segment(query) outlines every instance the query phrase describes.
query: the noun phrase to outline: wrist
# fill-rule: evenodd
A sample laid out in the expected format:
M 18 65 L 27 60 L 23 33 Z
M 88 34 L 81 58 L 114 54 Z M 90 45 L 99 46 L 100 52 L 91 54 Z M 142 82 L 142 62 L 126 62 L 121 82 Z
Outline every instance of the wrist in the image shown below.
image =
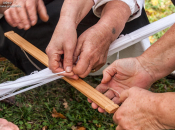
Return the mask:
M 152 63 L 151 60 L 146 58 L 147 57 L 143 56 L 143 54 L 140 56 L 136 57 L 140 64 L 143 68 L 150 76 L 152 79 L 152 83 L 153 83 L 159 79 L 157 75 L 157 72 L 154 70 L 157 70 L 156 66 L 153 61 Z
M 158 121 L 161 125 L 161 128 L 164 129 L 174 129 L 175 127 L 174 121 L 175 119 L 175 104 L 174 106 L 175 98 L 175 94 L 172 92 L 169 92 L 165 93 L 161 93 L 159 94 L 159 98 L 156 100 L 160 102 L 158 103 L 157 104 L 158 107 L 157 112 Z

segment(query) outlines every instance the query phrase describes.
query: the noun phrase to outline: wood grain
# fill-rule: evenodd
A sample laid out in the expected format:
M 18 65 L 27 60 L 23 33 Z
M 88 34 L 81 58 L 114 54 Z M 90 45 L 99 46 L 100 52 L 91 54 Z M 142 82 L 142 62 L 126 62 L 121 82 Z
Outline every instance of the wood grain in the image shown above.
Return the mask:
M 119 106 L 118 105 L 113 103 L 113 101 L 112 101 L 108 98 L 92 87 L 84 81 L 81 79 L 76 80 L 65 77 L 62 78 L 78 90 L 83 94 L 94 102 L 99 106 L 104 109 L 109 113 L 113 113 L 117 110 Z M 8 38 L 24 50 L 41 62 L 43 64 L 48 67 L 48 60 L 49 60 L 46 54 L 40 50 L 23 38 L 14 32 L 12 31 L 5 33 L 5 36 Z

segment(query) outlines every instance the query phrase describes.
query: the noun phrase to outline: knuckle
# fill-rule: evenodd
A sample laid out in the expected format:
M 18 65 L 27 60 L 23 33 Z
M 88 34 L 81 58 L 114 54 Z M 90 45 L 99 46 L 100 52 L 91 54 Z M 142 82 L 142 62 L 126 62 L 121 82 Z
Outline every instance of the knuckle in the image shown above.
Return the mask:
M 48 46 L 45 51 L 47 55 L 48 54 L 49 55 L 51 51 L 51 48 Z
M 64 63 L 68 64 L 72 64 L 73 62 L 73 58 L 66 58 L 65 56 Z
M 30 10 L 34 7 L 30 4 L 28 2 L 26 5 L 26 9 L 29 10 Z

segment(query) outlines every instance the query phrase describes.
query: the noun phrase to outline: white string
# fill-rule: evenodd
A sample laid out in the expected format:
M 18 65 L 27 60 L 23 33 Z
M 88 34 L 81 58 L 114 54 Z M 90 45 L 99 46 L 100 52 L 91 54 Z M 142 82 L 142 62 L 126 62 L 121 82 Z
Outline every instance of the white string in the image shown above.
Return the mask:
M 43 70 L 34 74 L 33 74 L 26 76 L 25 76 L 14 81 L 7 82 L 0 84 L 0 100 L 2 100 L 15 95 L 32 89 L 42 85 L 50 82 L 63 77 L 64 76 L 57 76 L 63 73 L 65 73 L 65 71 L 58 73 L 52 73 L 52 71 L 47 68 Z M 14 91 L 24 87 L 27 86 L 31 86 L 24 89 L 20 90 L 16 92 L 14 92 Z
M 112 88 L 107 88 L 117 93 L 120 99 L 120 93 Z
M 66 73 L 64 72 L 53 74 L 48 68 L 28 76 L 25 76 L 14 81 L 4 83 L 0 84 L 0 100 L 4 99 L 8 97 L 13 96 L 37 87 L 41 85 L 45 84 L 57 79 L 61 78 L 63 76 L 59 76 L 56 74 Z M 108 55 L 109 56 L 113 55 L 113 54 L 122 50 L 154 34 L 170 26 L 175 23 L 175 13 L 170 15 L 155 22 L 141 28 L 131 33 L 119 38 L 112 43 L 109 48 Z M 31 86 L 27 88 L 26 88 L 22 90 L 21 91 L 20 89 L 26 86 Z M 120 98 L 120 94 L 117 91 L 110 88 L 112 91 L 117 92 Z M 19 90 L 18 92 L 13 92 L 17 90 Z

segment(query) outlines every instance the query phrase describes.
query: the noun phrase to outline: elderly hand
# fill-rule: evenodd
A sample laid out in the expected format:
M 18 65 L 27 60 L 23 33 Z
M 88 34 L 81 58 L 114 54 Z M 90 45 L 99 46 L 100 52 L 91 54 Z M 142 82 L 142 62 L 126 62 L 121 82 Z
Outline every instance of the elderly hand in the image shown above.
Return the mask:
M 79 76 L 83 78 L 87 76 L 91 71 L 91 70 L 95 69 L 96 71 L 102 67 L 105 63 L 107 58 L 107 55 L 110 43 L 112 42 L 111 34 L 110 30 L 106 27 L 99 24 L 96 24 L 84 32 L 78 39 L 77 47 L 76 47 L 74 55 L 74 63 L 78 60 L 77 64 L 76 65 L 73 69 L 73 72 Z
M 17 28 L 27 30 L 32 26 L 34 26 L 37 22 L 37 11 L 39 15 L 41 19 L 41 20 L 45 22 L 48 21 L 49 17 L 47 14 L 47 11 L 45 6 L 43 2 L 43 0 L 14 0 L 14 1 L 10 8 L 5 11 L 4 13 L 6 21 L 13 27 L 19 27 Z
M 73 61 L 73 55 L 76 45 L 77 41 L 77 37 L 76 26 L 72 23 L 74 22 L 69 22 L 72 20 L 68 18 L 62 18 L 58 23 L 52 37 L 50 42 L 46 49 L 46 52 L 49 58 L 49 67 L 54 73 L 64 71 L 64 69 L 67 73 L 62 75 L 77 79 L 79 77 L 75 75 L 74 75 L 73 71 L 72 73 Z M 64 54 L 64 61 L 61 57 L 62 54 Z
M 114 122 L 118 125 L 116 129 L 117 130 L 143 130 L 141 129 L 148 130 L 153 130 L 170 129 L 172 128 L 162 122 L 160 122 L 161 115 L 163 115 L 160 108 L 160 104 L 164 97 L 162 93 L 153 93 L 149 91 L 137 87 L 133 87 L 122 92 L 121 94 L 120 101 L 123 102 L 122 104 L 115 113 L 113 117 Z
M 137 86 L 141 88 L 145 88 L 148 89 L 155 80 L 154 79 L 147 70 L 145 70 L 138 60 L 138 58 L 127 58 L 125 59 L 121 59 L 117 60 L 114 62 L 107 68 L 103 71 L 103 78 L 100 85 L 98 85 L 96 89 L 102 93 L 104 93 L 104 95 L 113 101 L 117 104 L 120 104 L 119 97 L 119 95 L 123 90 L 128 89 L 134 86 Z M 92 108 L 97 109 L 97 107 L 99 112 L 104 112 L 106 111 L 99 107 L 94 103 L 90 100 L 88 99 L 89 102 L 92 103 L 92 107 Z
M 7 121 L 7 120 L 0 118 L 0 130 L 19 130 L 19 129 L 16 125 L 12 123 Z

